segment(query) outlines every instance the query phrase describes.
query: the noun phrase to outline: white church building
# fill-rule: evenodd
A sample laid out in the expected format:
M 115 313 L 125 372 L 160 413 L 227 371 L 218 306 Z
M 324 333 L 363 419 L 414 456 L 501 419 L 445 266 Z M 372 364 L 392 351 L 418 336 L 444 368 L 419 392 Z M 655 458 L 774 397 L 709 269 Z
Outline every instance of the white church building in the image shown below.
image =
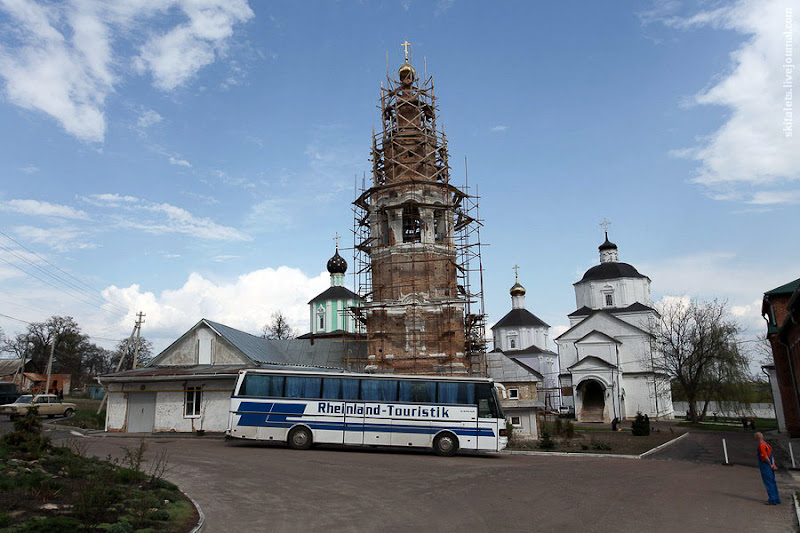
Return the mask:
M 660 352 L 649 332 L 658 316 L 657 311 L 651 307 L 650 278 L 640 273 L 630 264 L 619 262 L 618 247 L 609 241 L 607 232 L 605 242 L 599 246 L 600 264 L 590 268 L 574 286 L 577 310 L 569 315 L 570 328 L 556 339 L 561 372 L 560 377 L 563 404 L 574 406 L 576 419 L 583 422 L 609 422 L 616 418 L 622 419 L 633 418 L 639 411 L 653 418 L 671 418 L 673 413 L 669 376 L 653 371 L 653 361 L 660 357 Z

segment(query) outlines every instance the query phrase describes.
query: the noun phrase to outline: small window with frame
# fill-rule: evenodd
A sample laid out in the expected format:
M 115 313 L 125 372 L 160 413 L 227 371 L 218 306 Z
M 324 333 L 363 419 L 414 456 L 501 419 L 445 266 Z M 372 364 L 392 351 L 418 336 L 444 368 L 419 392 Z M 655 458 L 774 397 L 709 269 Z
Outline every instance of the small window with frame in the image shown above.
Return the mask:
M 507 390 L 508 398 L 516 400 L 519 399 L 519 390 L 515 388 L 510 388 L 508 389 Z
M 202 391 L 202 387 L 197 386 L 195 387 L 187 387 L 185 393 L 185 404 L 184 417 L 189 418 L 195 418 L 200 417 L 201 413 Z
M 511 416 L 510 418 L 512 426 L 517 427 L 521 427 L 521 417 L 517 416 Z
M 608 307 L 613 307 L 613 294 L 609 293 L 605 293 L 605 306 Z

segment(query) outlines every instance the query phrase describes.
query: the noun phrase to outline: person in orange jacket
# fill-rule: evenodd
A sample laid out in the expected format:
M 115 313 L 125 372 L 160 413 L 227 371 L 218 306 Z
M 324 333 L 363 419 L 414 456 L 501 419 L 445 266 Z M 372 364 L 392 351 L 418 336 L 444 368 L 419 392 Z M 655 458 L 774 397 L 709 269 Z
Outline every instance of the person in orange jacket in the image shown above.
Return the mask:
M 781 503 L 781 502 L 775 478 L 775 472 L 777 469 L 772 452 L 772 447 L 766 443 L 761 432 L 757 432 L 754 436 L 758 444 L 758 455 L 759 467 L 764 485 L 768 495 L 768 500 L 765 504 L 772 505 L 776 505 Z

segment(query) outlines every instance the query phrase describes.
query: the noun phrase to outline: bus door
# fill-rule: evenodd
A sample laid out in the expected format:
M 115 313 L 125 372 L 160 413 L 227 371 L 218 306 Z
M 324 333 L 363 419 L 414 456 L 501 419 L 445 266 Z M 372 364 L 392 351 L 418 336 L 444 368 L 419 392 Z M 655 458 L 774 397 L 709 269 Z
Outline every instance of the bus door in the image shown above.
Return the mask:
M 360 445 L 364 443 L 364 404 L 353 402 L 346 402 L 345 407 L 343 444 L 347 444 Z
M 476 395 L 478 407 L 478 426 L 477 430 L 478 436 L 478 449 L 490 450 L 497 449 L 500 425 L 505 429 L 505 421 L 498 405 L 498 399 L 493 387 L 489 384 L 479 384 L 476 388 Z

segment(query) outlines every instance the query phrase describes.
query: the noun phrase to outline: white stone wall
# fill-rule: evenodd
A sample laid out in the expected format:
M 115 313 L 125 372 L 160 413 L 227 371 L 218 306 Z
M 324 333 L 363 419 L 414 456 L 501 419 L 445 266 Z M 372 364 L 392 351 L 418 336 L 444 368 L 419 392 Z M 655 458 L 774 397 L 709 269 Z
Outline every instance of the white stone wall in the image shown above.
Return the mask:
M 159 366 L 178 365 L 186 366 L 199 364 L 200 339 L 210 340 L 211 364 L 247 364 L 251 362 L 246 360 L 235 352 L 230 345 L 218 336 L 208 327 L 203 325 L 192 331 L 185 337 L 168 348 L 158 362 Z
M 127 404 L 129 396 L 142 392 L 157 392 L 154 425 L 154 432 L 193 432 L 200 429 L 211 432 L 223 432 L 227 427 L 231 393 L 235 384 L 235 376 L 230 379 L 198 380 L 137 383 L 111 383 L 106 423 L 106 431 L 127 431 Z M 201 400 L 201 417 L 184 417 L 185 397 L 186 387 L 195 387 L 200 385 L 203 389 Z
M 613 298 L 613 307 L 622 308 L 637 302 L 647 305 L 651 305 L 650 282 L 649 278 L 617 278 L 619 279 L 579 282 L 574 285 L 576 301 L 576 309 L 586 306 L 592 309 L 600 309 L 605 308 L 605 292 L 611 291 Z
M 537 416 L 537 410 L 530 408 L 506 408 L 504 403 L 504 413 L 508 421 L 512 421 L 512 417 L 520 417 L 520 425 L 513 428 L 513 435 L 527 439 L 539 439 Z
M 541 327 L 503 327 L 493 330 L 495 347 L 503 351 L 518 350 L 533 346 L 544 348 L 546 347 L 546 338 L 547 328 Z M 516 339 L 516 346 L 511 349 L 510 342 L 511 337 Z

